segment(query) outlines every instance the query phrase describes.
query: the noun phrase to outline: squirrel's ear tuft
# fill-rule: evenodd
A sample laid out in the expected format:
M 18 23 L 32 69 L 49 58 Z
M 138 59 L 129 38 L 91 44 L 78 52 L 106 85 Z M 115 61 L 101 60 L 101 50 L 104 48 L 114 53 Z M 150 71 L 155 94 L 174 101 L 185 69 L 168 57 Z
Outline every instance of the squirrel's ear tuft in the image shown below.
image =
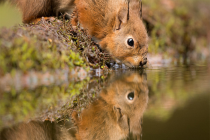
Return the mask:
M 121 110 L 122 109 L 116 106 L 114 106 L 113 109 L 116 115 L 116 117 L 118 124 L 119 125 L 121 129 L 126 130 L 128 130 L 130 126 L 130 125 L 129 122 L 130 124 L 128 116 L 124 114 L 122 114 Z
M 115 26 L 115 30 L 120 30 L 121 29 L 121 25 L 127 23 L 128 17 L 129 16 L 128 13 L 128 9 L 122 8 L 121 8 L 118 13 L 116 17 Z
M 142 18 L 142 0 L 140 0 L 140 18 Z

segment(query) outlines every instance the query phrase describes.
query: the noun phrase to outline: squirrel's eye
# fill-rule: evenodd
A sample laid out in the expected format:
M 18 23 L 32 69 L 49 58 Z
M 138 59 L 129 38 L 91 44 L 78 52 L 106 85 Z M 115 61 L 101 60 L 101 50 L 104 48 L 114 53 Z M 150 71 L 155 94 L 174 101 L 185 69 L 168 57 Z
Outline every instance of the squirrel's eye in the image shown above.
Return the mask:
M 128 45 L 132 47 L 134 46 L 134 40 L 131 38 L 130 37 L 127 41 Z
M 127 96 L 128 100 L 133 100 L 134 98 L 134 92 L 130 92 Z

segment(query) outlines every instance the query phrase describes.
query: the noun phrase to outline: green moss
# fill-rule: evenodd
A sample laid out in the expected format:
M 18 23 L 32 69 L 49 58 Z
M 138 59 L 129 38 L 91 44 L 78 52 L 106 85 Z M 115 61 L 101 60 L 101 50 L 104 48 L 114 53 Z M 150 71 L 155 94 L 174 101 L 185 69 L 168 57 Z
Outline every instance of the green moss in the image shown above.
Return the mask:
M 80 57 L 79 53 L 74 52 L 70 50 L 60 51 L 57 46 L 49 42 L 39 42 L 36 37 L 25 38 L 25 39 L 21 37 L 17 37 L 12 40 L 5 40 L 1 41 L 0 48 L 0 61 L 1 59 L 0 66 L 0 73 L 3 74 L 10 72 L 14 69 L 18 69 L 23 71 L 25 72 L 32 69 L 41 71 L 45 71 L 50 69 L 54 69 L 65 68 L 66 66 L 70 68 L 74 67 L 75 65 L 80 66 L 85 66 L 83 59 Z

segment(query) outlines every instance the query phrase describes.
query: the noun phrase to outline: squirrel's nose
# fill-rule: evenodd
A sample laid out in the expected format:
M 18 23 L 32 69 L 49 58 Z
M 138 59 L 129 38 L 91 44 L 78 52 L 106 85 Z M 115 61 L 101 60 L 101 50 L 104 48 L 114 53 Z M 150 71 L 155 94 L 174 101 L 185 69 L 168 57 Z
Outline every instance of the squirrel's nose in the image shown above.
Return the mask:
M 144 58 L 144 60 L 140 62 L 140 65 L 141 67 L 147 63 L 147 58 Z

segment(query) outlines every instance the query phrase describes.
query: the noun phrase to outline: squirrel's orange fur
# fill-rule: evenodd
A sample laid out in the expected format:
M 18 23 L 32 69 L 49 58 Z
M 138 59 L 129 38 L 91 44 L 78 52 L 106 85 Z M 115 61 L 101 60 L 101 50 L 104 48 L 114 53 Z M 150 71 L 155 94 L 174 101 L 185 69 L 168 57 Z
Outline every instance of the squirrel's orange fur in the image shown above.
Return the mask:
M 141 7 L 138 0 L 15 0 L 21 9 L 23 13 L 23 22 L 30 22 L 37 18 L 44 16 L 56 16 L 62 13 L 66 12 L 70 13 L 73 11 L 74 3 L 76 6 L 76 10 L 78 16 L 74 16 L 71 23 L 75 24 L 75 21 L 79 21 L 84 29 L 87 29 L 88 33 L 98 42 L 101 48 L 109 52 L 113 58 L 119 60 L 130 67 L 134 67 L 143 66 L 147 61 L 146 54 L 147 56 L 148 47 L 147 43 L 148 41 L 148 37 L 147 32 L 143 23 L 141 19 L 140 14 Z M 133 45 L 128 45 L 128 39 L 132 39 Z

